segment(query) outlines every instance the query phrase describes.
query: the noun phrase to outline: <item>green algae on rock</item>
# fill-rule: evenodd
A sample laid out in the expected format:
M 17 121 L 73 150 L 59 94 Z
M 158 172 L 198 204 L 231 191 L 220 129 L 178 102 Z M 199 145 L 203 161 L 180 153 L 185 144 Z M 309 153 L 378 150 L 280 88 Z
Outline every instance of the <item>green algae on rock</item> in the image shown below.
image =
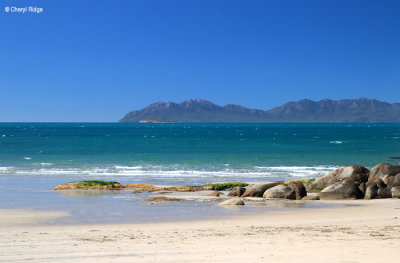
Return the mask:
M 248 183 L 237 181 L 230 181 L 232 182 L 221 183 L 217 183 L 207 184 L 202 187 L 205 190 L 216 190 L 220 191 L 225 190 L 230 190 L 235 187 L 237 186 L 241 187 L 245 187 L 248 186 Z
M 64 190 L 83 189 L 94 189 L 113 190 L 122 189 L 123 187 L 120 183 L 100 180 L 82 180 L 84 181 L 79 181 L 71 182 L 59 185 L 53 188 L 55 190 Z

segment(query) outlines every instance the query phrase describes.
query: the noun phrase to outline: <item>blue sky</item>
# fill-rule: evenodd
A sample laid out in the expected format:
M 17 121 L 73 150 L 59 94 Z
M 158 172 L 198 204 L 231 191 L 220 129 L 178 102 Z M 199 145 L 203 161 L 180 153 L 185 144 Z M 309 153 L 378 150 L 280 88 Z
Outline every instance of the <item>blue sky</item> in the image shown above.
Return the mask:
M 181 101 L 191 98 L 203 98 L 221 105 L 233 103 L 253 108 L 269 109 L 289 101 L 306 98 L 316 100 L 367 97 L 392 102 L 400 102 L 400 2 L 396 0 L 280 0 L 246 1 L 200 0 L 163 0 L 153 1 L 113 0 L 17 1 L 3 0 L 0 4 L 0 121 L 116 121 L 130 110 L 139 109 L 157 101 Z M 3 11 L 6 6 L 35 6 L 44 8 L 43 14 L 17 14 Z

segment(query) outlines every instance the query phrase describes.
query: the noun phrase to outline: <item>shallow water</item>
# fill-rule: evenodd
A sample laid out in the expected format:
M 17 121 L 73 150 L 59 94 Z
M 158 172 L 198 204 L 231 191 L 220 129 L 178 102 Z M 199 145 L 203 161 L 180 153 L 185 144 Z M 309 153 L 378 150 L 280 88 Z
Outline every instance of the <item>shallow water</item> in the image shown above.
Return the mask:
M 210 219 L 231 216 L 237 216 L 286 209 L 296 209 L 305 207 L 312 208 L 325 207 L 326 205 L 310 202 L 306 203 L 293 201 L 272 201 L 267 203 L 255 202 L 247 202 L 245 206 L 235 207 L 228 207 L 218 206 L 216 201 L 198 201 L 192 200 L 154 204 L 142 201 L 152 195 L 158 195 L 158 193 L 148 193 L 134 194 L 131 190 L 111 191 L 86 190 L 55 191 L 51 188 L 60 183 L 69 181 L 73 178 L 47 178 L 41 179 L 24 177 L 18 178 L 12 177 L 8 178 L 2 177 L 0 181 L 0 209 L 24 209 L 69 211 L 71 216 L 62 218 L 46 223 L 51 224 L 107 224 L 116 223 L 120 224 L 129 223 L 163 222 L 183 220 L 191 220 Z

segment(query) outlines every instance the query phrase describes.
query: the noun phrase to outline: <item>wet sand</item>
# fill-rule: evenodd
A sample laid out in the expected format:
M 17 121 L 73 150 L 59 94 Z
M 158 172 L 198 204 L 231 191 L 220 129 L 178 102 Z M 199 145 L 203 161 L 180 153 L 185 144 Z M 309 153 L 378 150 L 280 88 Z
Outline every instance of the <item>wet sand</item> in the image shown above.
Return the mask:
M 29 210 L 0 210 L 0 217 L 5 218 L 19 217 L 18 225 L 9 220 L 1 221 L 0 232 L 0 261 L 7 262 L 178 262 L 331 262 L 396 262 L 400 254 L 400 199 L 383 199 L 376 200 L 338 201 L 324 202 L 328 204 L 342 204 L 334 207 L 290 209 L 252 215 L 206 220 L 178 222 L 136 224 L 82 225 L 69 226 L 49 225 L 37 225 L 38 221 L 31 220 L 38 217 L 37 211 Z M 58 216 L 66 216 L 61 212 L 49 211 L 47 217 L 51 220 Z M 40 219 L 45 220 L 46 212 L 40 211 Z

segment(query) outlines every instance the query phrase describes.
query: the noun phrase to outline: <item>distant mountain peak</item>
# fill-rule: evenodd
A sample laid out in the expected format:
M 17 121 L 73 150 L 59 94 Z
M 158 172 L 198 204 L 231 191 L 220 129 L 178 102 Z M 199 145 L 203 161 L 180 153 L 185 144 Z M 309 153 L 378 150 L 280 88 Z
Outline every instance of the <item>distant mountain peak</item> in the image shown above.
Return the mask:
M 138 122 L 151 119 L 165 119 L 180 122 L 400 122 L 400 103 L 394 103 L 392 104 L 362 97 L 357 99 L 350 99 L 336 100 L 325 99 L 318 101 L 306 99 L 287 103 L 281 106 L 266 111 L 246 108 L 240 105 L 232 104 L 228 104 L 224 106 L 220 106 L 203 99 L 190 99 L 180 103 L 170 102 L 156 102 L 140 110 L 131 111 L 120 120 L 122 122 Z

